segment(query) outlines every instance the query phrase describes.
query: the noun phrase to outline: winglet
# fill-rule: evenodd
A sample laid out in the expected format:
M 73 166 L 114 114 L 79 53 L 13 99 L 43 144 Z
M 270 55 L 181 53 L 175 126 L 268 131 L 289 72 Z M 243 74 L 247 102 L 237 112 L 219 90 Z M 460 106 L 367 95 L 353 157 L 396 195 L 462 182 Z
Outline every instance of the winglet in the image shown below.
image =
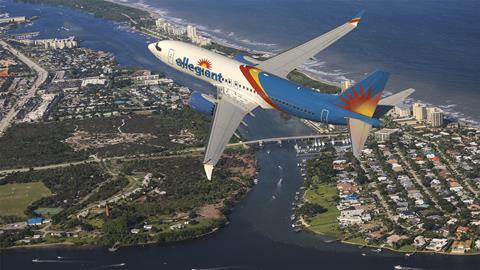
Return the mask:
M 364 11 L 363 10 L 361 11 L 353 18 L 349 21 L 349 23 L 355 26 L 357 26 L 363 15 Z
M 211 180 L 212 174 L 214 167 L 214 165 L 205 163 L 204 165 L 204 169 L 208 180 Z

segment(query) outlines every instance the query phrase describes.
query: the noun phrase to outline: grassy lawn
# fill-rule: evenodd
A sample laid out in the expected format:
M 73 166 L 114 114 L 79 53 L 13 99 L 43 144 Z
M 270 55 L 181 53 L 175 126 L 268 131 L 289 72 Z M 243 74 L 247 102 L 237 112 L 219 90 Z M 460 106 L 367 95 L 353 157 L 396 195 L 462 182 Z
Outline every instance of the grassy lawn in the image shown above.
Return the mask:
M 305 198 L 307 202 L 318 204 L 327 209 L 328 211 L 324 213 L 315 216 L 307 220 L 308 224 L 311 226 L 308 228 L 317 233 L 324 235 L 336 237 L 340 236 L 341 232 L 337 222 L 337 218 L 340 214 L 339 210 L 335 207 L 336 204 L 334 199 L 337 193 L 336 187 L 331 185 L 323 184 L 314 189 L 309 189 L 305 194 Z
M 40 215 L 45 215 L 43 216 L 49 215 L 51 216 L 59 213 L 64 209 L 59 207 L 57 208 L 39 208 L 33 211 L 36 213 Z
M 366 244 L 367 244 L 364 239 L 365 238 L 359 237 L 355 237 L 357 238 L 353 238 L 346 240 L 346 241 L 350 243 L 363 245 Z
M 21 217 L 24 217 L 24 210 L 33 202 L 38 200 L 43 197 L 51 195 L 50 190 L 41 182 L 32 182 L 30 183 L 10 184 L 0 185 L 0 215 L 2 216 L 13 215 Z
M 405 245 L 401 247 L 397 250 L 399 251 L 404 252 L 413 252 L 417 250 L 417 248 L 415 246 L 411 245 Z

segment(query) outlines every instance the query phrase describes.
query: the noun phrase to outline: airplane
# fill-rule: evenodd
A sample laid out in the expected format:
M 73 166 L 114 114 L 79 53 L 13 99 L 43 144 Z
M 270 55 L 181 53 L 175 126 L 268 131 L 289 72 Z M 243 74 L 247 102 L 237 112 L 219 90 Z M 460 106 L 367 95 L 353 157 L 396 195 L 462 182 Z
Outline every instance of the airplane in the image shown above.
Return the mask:
M 265 109 L 275 109 L 281 112 L 301 118 L 323 123 L 348 126 L 354 156 L 359 157 L 371 127 L 381 127 L 381 122 L 379 118 L 414 92 L 414 89 L 408 89 L 381 100 L 382 93 L 390 74 L 382 70 L 377 70 L 368 75 L 358 83 L 339 94 L 324 94 L 288 80 L 286 75 L 311 58 L 357 27 L 362 15 L 362 12 L 342 25 L 326 33 L 263 61 L 240 54 L 231 58 L 188 43 L 172 40 L 165 40 L 149 44 L 148 48 L 155 57 L 169 66 L 182 72 L 194 76 L 215 86 L 217 90 L 217 98 L 195 91 L 192 94 L 189 101 L 191 107 L 201 112 L 214 115 L 213 121 L 206 148 L 203 163 L 207 179 L 211 180 L 214 167 L 220 158 L 227 144 L 244 117 L 258 107 Z

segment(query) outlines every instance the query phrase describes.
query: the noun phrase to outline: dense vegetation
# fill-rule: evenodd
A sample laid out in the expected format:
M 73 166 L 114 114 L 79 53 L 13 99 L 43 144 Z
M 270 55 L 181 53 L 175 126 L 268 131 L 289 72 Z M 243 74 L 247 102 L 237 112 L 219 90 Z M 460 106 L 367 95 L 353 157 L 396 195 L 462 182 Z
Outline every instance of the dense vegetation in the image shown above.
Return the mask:
M 149 17 L 148 12 L 141 10 L 117 4 L 105 1 L 97 0 L 15 0 L 21 2 L 37 4 L 59 5 L 71 8 L 79 9 L 86 12 L 96 14 L 94 15 L 108 20 L 121 21 L 130 21 L 124 14 L 128 15 L 128 16 L 137 21 L 143 18 Z
M 287 78 L 292 81 L 296 82 L 306 87 L 310 88 L 314 88 L 321 92 L 321 93 L 336 94 L 340 92 L 340 88 L 339 87 L 315 80 L 300 72 L 296 70 L 294 70 L 287 75 Z
M 297 209 L 297 213 L 302 216 L 309 218 L 322 213 L 327 212 L 327 209 L 317 204 L 307 202 Z
M 150 212 L 167 214 L 179 211 L 191 211 L 198 207 L 208 204 L 212 204 L 220 202 L 227 194 L 231 194 L 238 191 L 245 192 L 247 184 L 226 179 L 232 174 L 227 170 L 220 163 L 217 167 L 212 181 L 207 181 L 201 169 L 202 165 L 199 158 L 177 158 L 175 157 L 158 160 L 139 160 L 123 163 L 123 172 L 127 174 L 131 174 L 135 172 L 148 172 L 152 173 L 154 178 L 160 179 L 158 186 L 161 190 L 166 191 L 166 195 L 162 197 L 158 196 L 152 196 L 148 198 Z M 143 212 L 147 211 L 144 205 L 138 205 L 138 211 Z
M 50 189 L 53 194 L 52 196 L 44 197 L 30 205 L 27 210 L 27 214 L 34 215 L 33 211 L 40 207 L 57 207 L 68 208 L 75 205 L 101 183 L 107 181 L 111 175 L 105 174 L 97 165 L 82 164 L 81 165 L 71 166 L 64 168 L 46 170 L 15 173 L 6 176 L 4 179 L 0 180 L 0 184 L 11 183 L 23 183 L 41 181 Z
M 189 146 L 201 146 L 208 135 L 209 118 L 193 111 L 187 107 L 182 110 L 161 112 L 150 116 L 135 116 L 123 117 L 127 123 L 121 130 L 126 133 L 148 133 L 156 137 L 149 139 L 146 143 L 142 142 L 125 143 L 110 145 L 101 148 L 76 151 L 65 142 L 73 133 L 76 129 L 96 134 L 100 133 L 107 134 L 118 134 L 118 128 L 122 123 L 122 117 L 108 118 L 97 118 L 81 120 L 72 120 L 57 122 L 25 123 L 13 125 L 0 140 L 0 148 L 3 152 L 0 156 L 0 168 L 6 168 L 29 167 L 84 160 L 91 154 L 97 154 L 103 157 L 125 155 L 133 155 L 141 153 L 156 153 L 179 150 Z M 194 133 L 197 139 L 195 145 L 184 145 L 171 142 L 170 134 L 179 134 L 182 129 L 187 129 Z
M 332 152 L 328 151 L 323 151 L 319 157 L 314 159 L 307 160 L 306 167 L 308 177 L 306 181 L 306 187 L 316 184 L 323 183 L 331 184 L 336 182 L 335 175 L 337 174 L 333 168 L 332 164 L 335 158 Z

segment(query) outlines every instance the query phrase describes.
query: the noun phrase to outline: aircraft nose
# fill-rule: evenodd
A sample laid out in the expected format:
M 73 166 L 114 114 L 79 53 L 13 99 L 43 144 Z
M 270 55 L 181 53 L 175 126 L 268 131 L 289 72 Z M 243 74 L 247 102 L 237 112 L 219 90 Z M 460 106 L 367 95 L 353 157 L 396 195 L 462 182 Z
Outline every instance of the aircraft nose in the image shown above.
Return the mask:
M 152 43 L 148 45 L 148 49 L 151 50 L 149 51 L 155 54 L 157 43 L 157 42 L 153 43 Z

